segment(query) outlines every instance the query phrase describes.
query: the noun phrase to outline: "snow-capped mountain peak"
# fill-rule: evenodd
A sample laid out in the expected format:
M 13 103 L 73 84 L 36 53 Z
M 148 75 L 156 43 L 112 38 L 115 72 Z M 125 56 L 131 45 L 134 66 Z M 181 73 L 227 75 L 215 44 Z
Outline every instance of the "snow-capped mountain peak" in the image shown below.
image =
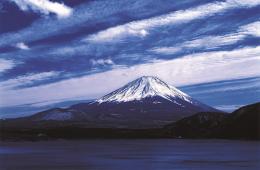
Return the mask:
M 192 103 L 192 101 L 191 97 L 180 91 L 174 87 L 170 86 L 158 78 L 157 77 L 149 76 L 144 76 L 137 79 L 114 91 L 97 100 L 98 103 L 111 102 L 125 102 L 144 99 L 144 98 L 158 96 L 163 98 L 174 102 L 175 99 L 178 98 L 186 101 Z
M 87 122 L 88 126 L 98 127 L 129 128 L 156 128 L 161 127 L 171 122 L 179 120 L 183 118 L 199 112 L 216 111 L 215 109 L 200 102 L 183 93 L 177 89 L 167 84 L 158 78 L 156 77 L 144 76 L 133 81 L 96 101 L 84 103 L 79 103 L 68 108 L 56 108 L 40 112 L 27 118 L 27 120 L 39 122 L 37 121 L 58 121 L 64 123 L 67 121 Z

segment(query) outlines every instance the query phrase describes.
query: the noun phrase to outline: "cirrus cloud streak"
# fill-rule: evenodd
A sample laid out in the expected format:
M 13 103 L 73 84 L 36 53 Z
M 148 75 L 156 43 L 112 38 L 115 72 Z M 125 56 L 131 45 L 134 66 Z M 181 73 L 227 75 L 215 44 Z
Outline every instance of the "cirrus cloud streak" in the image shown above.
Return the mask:
M 260 75 L 260 71 L 256 69 L 260 67 L 260 47 L 251 47 L 249 48 L 244 48 L 231 51 L 224 51 L 208 52 L 193 54 L 177 59 L 166 61 L 158 61 L 154 63 L 137 65 L 127 68 L 117 68 L 106 72 L 89 75 L 79 78 L 74 78 L 50 84 L 27 88 L 11 90 L 1 90 L 1 96 L 6 99 L 0 103 L 1 106 L 24 104 L 30 102 L 39 102 L 49 100 L 57 100 L 73 98 L 83 96 L 88 96 L 88 98 L 97 98 L 121 86 L 131 80 L 144 75 L 151 75 L 160 77 L 168 83 L 173 85 L 178 86 L 225 80 L 248 77 L 252 77 Z M 105 86 L 101 85 L 106 82 Z M 4 89 L 1 86 L 0 89 Z M 19 96 L 15 95 L 19 93 Z
M 149 34 L 148 30 L 157 27 L 168 25 L 185 23 L 195 19 L 199 19 L 211 16 L 215 14 L 223 12 L 226 10 L 236 8 L 244 8 L 256 6 L 260 4 L 259 0 L 254 1 L 250 0 L 249 1 L 237 0 L 226 0 L 228 1 L 210 3 L 192 8 L 184 10 L 180 10 L 156 17 L 151 18 L 138 21 L 134 21 L 126 24 L 113 27 L 107 29 L 99 32 L 97 34 L 91 35 L 86 38 L 86 41 L 102 42 L 113 41 L 123 38 L 130 35 L 136 36 L 143 37 Z
M 61 3 L 49 1 L 50 0 L 9 0 L 11 1 L 17 4 L 17 5 L 21 10 L 25 11 L 32 10 L 36 12 L 39 12 L 43 14 L 48 15 L 49 13 L 53 13 L 57 15 L 59 17 L 66 17 L 70 16 L 72 12 L 72 8 L 69 7 Z

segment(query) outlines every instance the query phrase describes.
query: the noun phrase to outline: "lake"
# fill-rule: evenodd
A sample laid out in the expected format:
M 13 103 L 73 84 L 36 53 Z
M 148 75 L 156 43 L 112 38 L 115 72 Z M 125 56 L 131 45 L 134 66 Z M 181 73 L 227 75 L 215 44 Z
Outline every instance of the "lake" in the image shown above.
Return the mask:
M 231 170 L 243 170 L 247 169 L 254 170 L 260 169 L 260 142 L 254 141 L 211 140 L 196 140 L 174 139 L 133 139 L 129 140 L 121 139 L 105 140 L 75 140 L 67 141 L 63 140 L 32 142 L 0 142 L 0 169 L 3 170 L 62 170 L 75 170 L 79 169 L 94 170 L 179 170 Z

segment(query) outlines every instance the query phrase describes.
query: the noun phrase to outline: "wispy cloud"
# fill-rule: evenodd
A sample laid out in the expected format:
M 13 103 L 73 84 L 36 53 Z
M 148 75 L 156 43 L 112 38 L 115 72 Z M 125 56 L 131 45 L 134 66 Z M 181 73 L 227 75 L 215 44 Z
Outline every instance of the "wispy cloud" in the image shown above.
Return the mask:
M 228 112 L 232 112 L 237 109 L 243 106 L 244 105 L 218 105 L 216 106 L 215 107 L 215 108 L 220 110 Z
M 209 36 L 198 39 L 197 39 L 183 43 L 181 46 L 184 48 L 202 48 L 211 49 L 226 45 L 232 44 L 237 42 L 245 37 L 244 35 L 236 34 L 228 34 L 230 35 L 216 36 Z
M 17 87 L 27 85 L 29 85 L 37 81 L 40 81 L 52 78 L 57 76 L 61 73 L 60 72 L 50 71 L 51 72 L 46 72 L 31 74 L 29 74 L 22 76 L 17 77 L 13 79 L 8 79 L 10 80 L 0 82 L 0 91 L 3 90 L 11 89 Z
M 220 46 L 230 45 L 242 40 L 249 36 L 259 37 L 260 35 L 260 31 L 259 33 L 260 27 L 260 22 L 258 21 L 245 25 L 241 26 L 236 32 L 224 35 L 214 36 L 206 36 L 191 40 L 190 41 L 186 41 L 180 44 L 176 44 L 175 46 L 161 47 L 155 47 L 149 50 L 150 51 L 161 54 L 165 54 L 168 55 L 177 53 L 183 50 L 190 49 L 212 49 L 222 47 Z
M 256 21 L 258 22 L 254 22 L 241 27 L 239 31 L 244 34 L 251 35 L 253 36 L 260 37 L 260 21 Z
M 207 94 L 207 95 L 211 94 L 215 94 L 221 92 L 227 92 L 238 91 L 254 89 L 260 88 L 260 81 L 259 77 L 258 79 L 245 80 L 243 79 L 239 81 L 240 80 L 234 80 L 230 82 L 218 83 L 220 82 L 214 82 L 214 86 L 206 85 L 204 85 L 205 90 L 194 91 L 190 92 L 190 94 L 195 95 L 201 94 L 199 95 Z M 243 82 L 244 81 L 246 82 Z
M 260 47 L 252 47 L 250 48 L 244 48 L 231 51 L 222 51 L 198 53 L 190 55 L 180 58 L 167 61 L 159 61 L 155 63 L 143 64 L 125 68 L 117 68 L 106 72 L 89 75 L 79 78 L 74 78 L 58 82 L 40 86 L 21 89 L 9 90 L 5 90 L 1 92 L 1 95 L 5 100 L 0 103 L 2 105 L 14 105 L 32 102 L 39 102 L 49 100 L 69 99 L 74 97 L 87 96 L 91 98 L 101 97 L 100 96 L 123 85 L 129 81 L 144 75 L 153 75 L 161 78 L 170 84 L 176 86 L 195 84 L 209 82 L 239 78 L 252 77 L 258 76 L 260 72 L 257 68 L 260 68 Z M 105 81 L 107 86 L 101 86 Z M 19 92 L 20 96 L 16 96 Z
M 222 46 L 233 44 L 241 40 L 245 37 L 245 35 L 239 34 L 228 34 L 230 35 L 216 36 L 208 36 L 196 39 L 179 44 L 174 45 L 176 46 L 160 47 L 156 47 L 149 50 L 148 51 L 154 52 L 160 54 L 164 54 L 168 55 L 175 54 L 184 50 L 189 49 L 213 49 L 218 48 Z
M 25 50 L 29 50 L 30 49 L 28 45 L 27 46 L 24 42 L 20 42 L 15 45 L 15 46 L 20 49 Z
M 11 69 L 16 65 L 14 61 L 10 60 L 2 59 L 0 59 L 0 74 L 3 72 L 8 70 Z
M 36 12 L 39 12 L 46 15 L 53 13 L 57 15 L 59 17 L 68 17 L 72 12 L 72 8 L 69 7 L 61 3 L 55 2 L 53 2 L 49 0 L 9 0 L 17 4 L 20 9 L 24 11 L 32 10 Z
M 188 22 L 192 20 L 208 17 L 217 13 L 219 13 L 229 9 L 236 8 L 250 7 L 255 6 L 260 4 L 259 0 L 254 1 L 252 0 L 248 1 L 240 0 L 226 0 L 228 1 L 210 3 L 193 8 L 188 9 L 184 10 L 181 10 L 160 16 L 142 20 L 138 21 L 134 21 L 126 24 L 113 27 L 107 29 L 99 32 L 96 34 L 87 37 L 86 40 L 89 41 L 99 42 L 114 41 L 119 39 L 130 35 L 144 37 L 149 33 L 149 29 L 152 29 L 156 27 L 168 25 L 173 24 L 179 24 Z
M 94 60 L 96 59 L 91 59 L 90 62 L 93 66 L 100 65 L 113 65 L 114 63 L 111 59 L 107 58 L 109 59 L 100 59 Z
M 160 54 L 164 54 L 169 55 L 177 53 L 181 51 L 182 49 L 182 47 L 178 46 L 174 46 L 176 47 L 155 47 L 151 49 L 148 50 L 148 51 Z

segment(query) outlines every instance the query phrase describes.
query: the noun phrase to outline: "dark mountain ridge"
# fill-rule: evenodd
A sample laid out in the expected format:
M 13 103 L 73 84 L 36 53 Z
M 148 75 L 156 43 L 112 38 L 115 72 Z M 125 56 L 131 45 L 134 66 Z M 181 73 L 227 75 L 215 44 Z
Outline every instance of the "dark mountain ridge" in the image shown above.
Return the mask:
M 257 103 L 249 105 L 240 108 L 229 114 L 221 113 L 212 113 L 208 112 L 204 113 L 199 113 L 170 124 L 165 127 L 169 134 L 171 136 L 187 138 L 215 138 L 238 139 L 260 139 L 260 103 Z
M 37 122 L 30 123 L 23 121 L 16 121 L 10 120 L 0 121 L 1 128 L 0 139 L 3 140 L 45 140 L 61 138 L 66 139 L 102 138 L 191 138 L 195 139 L 204 138 L 235 139 L 260 140 L 260 103 L 245 106 L 229 114 L 221 112 L 207 112 L 199 113 L 182 119 L 176 122 L 168 124 L 162 128 L 135 129 L 119 128 L 94 128 L 85 123 L 72 121 L 66 122 L 55 121 Z

